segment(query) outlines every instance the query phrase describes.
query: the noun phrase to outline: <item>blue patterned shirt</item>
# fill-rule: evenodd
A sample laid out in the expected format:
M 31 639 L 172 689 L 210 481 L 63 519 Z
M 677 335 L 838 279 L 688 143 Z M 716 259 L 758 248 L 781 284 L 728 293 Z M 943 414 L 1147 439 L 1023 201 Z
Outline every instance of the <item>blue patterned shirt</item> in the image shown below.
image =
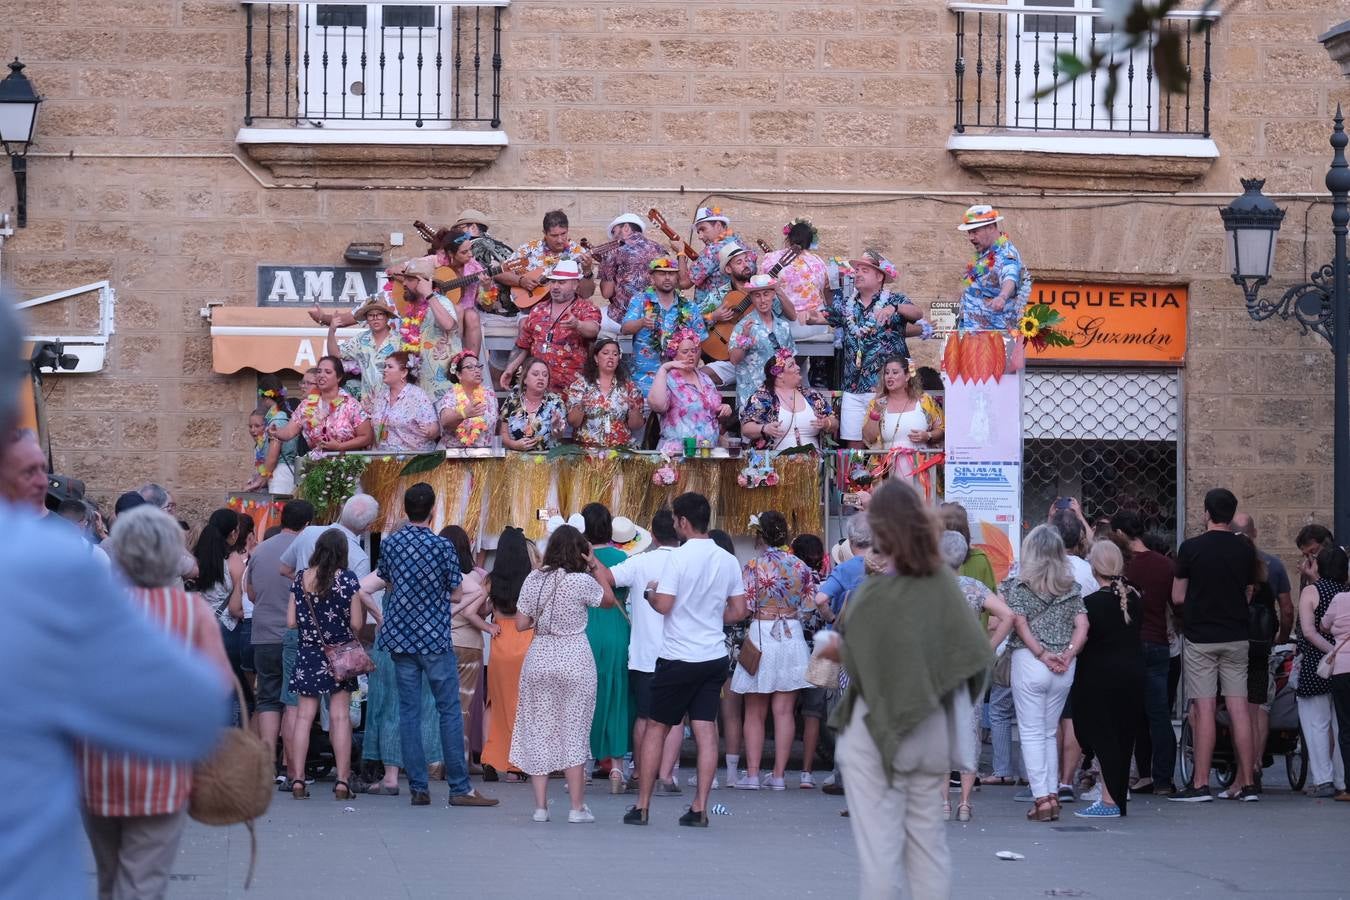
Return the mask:
M 389 584 L 383 604 L 384 623 L 379 630 L 376 648 L 391 653 L 432 654 L 449 652 L 451 644 L 451 608 L 450 595 L 461 583 L 462 571 L 453 545 L 424 526 L 407 524 L 381 542 L 377 575 Z
M 622 323 L 644 319 L 649 305 L 657 323 L 654 329 L 642 328 L 632 336 L 634 378 L 645 397 L 649 393 L 655 373 L 663 361 L 662 351 L 656 348 L 664 346 L 666 339 L 680 327 L 689 327 L 703 340 L 707 338 L 706 315 L 691 301 L 677 293 L 669 309 L 663 308 L 654 288 L 649 287 L 631 298 Z
M 978 256 L 967 272 L 967 277 L 972 282 L 964 287 L 961 299 L 957 326 L 959 330 L 1008 330 L 1018 324 L 1031 290 L 1031 278 L 1016 247 L 1003 235 L 989 250 Z M 1018 288 L 999 311 L 992 310 L 989 303 L 997 298 L 1005 281 L 1013 281 Z

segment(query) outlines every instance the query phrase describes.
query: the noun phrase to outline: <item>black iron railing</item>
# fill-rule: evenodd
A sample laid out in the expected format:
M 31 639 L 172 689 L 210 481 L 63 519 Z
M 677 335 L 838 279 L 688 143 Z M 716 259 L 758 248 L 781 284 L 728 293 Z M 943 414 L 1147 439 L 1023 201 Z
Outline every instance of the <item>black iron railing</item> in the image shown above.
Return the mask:
M 1188 77 L 1185 92 L 1176 93 L 1161 89 L 1153 63 L 1153 39 L 1137 49 L 1121 49 L 1114 28 L 1098 9 L 1088 8 L 1082 0 L 1045 0 L 1045 5 L 998 6 L 969 3 L 949 3 L 956 18 L 955 91 L 955 129 L 959 134 L 971 127 L 1041 131 L 1079 131 L 1210 136 L 1211 29 L 1200 27 L 1205 20 L 1196 14 L 1183 14 L 1163 20 L 1163 33 L 1175 36 Z M 1058 57 L 1066 51 L 1083 60 L 1098 49 L 1118 68 L 1116 95 L 1107 103 L 1107 72 L 1095 70 L 1053 90 L 1047 90 L 1063 80 Z
M 285 120 L 294 124 L 410 122 L 420 127 L 426 124 L 500 127 L 501 39 L 502 6 L 282 3 L 245 3 L 245 125 L 261 120 Z

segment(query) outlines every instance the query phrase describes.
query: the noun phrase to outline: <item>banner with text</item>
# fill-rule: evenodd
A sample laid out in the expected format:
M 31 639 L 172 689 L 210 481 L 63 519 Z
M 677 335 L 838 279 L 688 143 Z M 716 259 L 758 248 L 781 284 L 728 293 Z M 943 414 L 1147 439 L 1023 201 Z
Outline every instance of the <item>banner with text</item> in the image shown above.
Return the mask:
M 1184 364 L 1187 341 L 1187 314 L 1188 292 L 1186 286 L 1170 286 L 1048 281 L 1036 281 L 1029 302 L 1046 304 L 1063 316 L 1062 331 L 1074 341 L 1071 347 L 1046 347 L 1040 351 L 1027 347 L 1028 361 L 1052 361 L 1134 363 L 1180 366 Z

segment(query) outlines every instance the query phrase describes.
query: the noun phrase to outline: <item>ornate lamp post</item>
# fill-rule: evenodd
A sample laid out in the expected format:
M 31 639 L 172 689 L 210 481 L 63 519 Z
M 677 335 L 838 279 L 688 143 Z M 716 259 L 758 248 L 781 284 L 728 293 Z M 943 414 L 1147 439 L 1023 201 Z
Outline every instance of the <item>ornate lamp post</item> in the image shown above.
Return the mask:
M 16 58 L 9 64 L 10 74 L 0 81 L 0 141 L 10 158 L 15 180 L 17 203 L 17 223 L 19 227 L 26 227 L 27 209 L 26 184 L 27 164 L 26 153 L 32 141 L 38 107 L 42 99 L 37 94 L 31 82 L 23 73 L 24 65 Z
M 1344 151 L 1350 139 L 1345 132 L 1342 113 L 1338 104 L 1330 142 L 1334 155 L 1325 182 L 1333 200 L 1332 220 L 1334 240 L 1334 259 L 1314 272 L 1310 281 L 1290 287 L 1278 301 L 1260 298 L 1259 291 L 1269 280 L 1275 253 L 1276 236 L 1285 212 L 1261 193 L 1264 180 L 1243 179 L 1244 194 L 1219 211 L 1229 236 L 1228 245 L 1233 267 L 1232 278 L 1244 291 L 1247 310 L 1253 320 L 1261 321 L 1277 315 L 1282 319 L 1295 318 L 1303 333 L 1316 332 L 1330 343 L 1334 357 L 1334 506 L 1333 529 L 1339 542 L 1350 540 L 1350 383 L 1350 273 L 1347 262 L 1347 231 L 1350 224 L 1350 168 Z

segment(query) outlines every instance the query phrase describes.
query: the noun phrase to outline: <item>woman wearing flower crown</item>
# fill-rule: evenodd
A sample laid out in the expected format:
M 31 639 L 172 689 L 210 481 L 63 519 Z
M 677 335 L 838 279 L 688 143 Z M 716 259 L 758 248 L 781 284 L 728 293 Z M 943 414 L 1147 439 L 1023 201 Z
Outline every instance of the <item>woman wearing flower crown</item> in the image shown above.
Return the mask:
M 453 387 L 441 398 L 439 415 L 442 428 L 442 446 L 448 448 L 488 447 L 497 425 L 498 407 L 494 392 L 484 386 L 484 365 L 475 351 L 464 350 L 451 361 L 448 374 Z
M 402 350 L 389 356 L 383 363 L 385 391 L 376 397 L 372 418 L 376 436 L 376 451 L 422 453 L 434 449 L 441 432 L 431 398 L 414 381 L 415 358 Z
M 801 368 L 789 351 L 780 350 L 763 365 L 764 386 L 751 395 L 742 408 L 740 415 L 742 436 L 751 440 L 757 449 L 779 450 L 802 446 L 820 447 L 820 435 L 837 433 L 838 419 L 833 415 L 828 397 L 803 383 Z
M 317 391 L 308 395 L 296 410 L 294 418 L 285 426 L 271 425 L 267 433 L 284 441 L 294 438 L 303 431 L 306 441 L 311 449 L 311 454 L 360 450 L 370 447 L 373 442 L 373 429 L 369 418 L 357 400 L 339 387 L 345 374 L 341 360 L 334 356 L 324 356 L 319 360 L 315 376 Z
M 736 384 L 738 405 L 743 408 L 748 399 L 764 384 L 764 365 L 780 350 L 795 354 L 795 344 L 788 319 L 775 313 L 776 290 L 778 283 L 774 278 L 765 274 L 752 275 L 746 287 L 753 308 L 734 326 L 728 348 L 729 361 L 736 366 Z
M 665 453 L 681 453 L 685 439 L 693 439 L 704 445 L 716 444 L 720 436 L 719 420 L 731 416 L 730 407 L 723 402 L 714 382 L 698 365 L 701 341 L 692 329 L 682 328 L 670 336 L 664 351 L 667 360 L 656 372 L 648 398 L 648 406 L 661 417 L 661 438 L 658 449 Z
M 645 415 L 643 398 L 636 384 L 629 376 L 617 340 L 602 335 L 594 343 L 588 353 L 582 373 L 575 379 L 566 396 L 567 417 L 579 445 L 597 448 L 614 448 L 631 446 L 635 433 L 640 435 Z

